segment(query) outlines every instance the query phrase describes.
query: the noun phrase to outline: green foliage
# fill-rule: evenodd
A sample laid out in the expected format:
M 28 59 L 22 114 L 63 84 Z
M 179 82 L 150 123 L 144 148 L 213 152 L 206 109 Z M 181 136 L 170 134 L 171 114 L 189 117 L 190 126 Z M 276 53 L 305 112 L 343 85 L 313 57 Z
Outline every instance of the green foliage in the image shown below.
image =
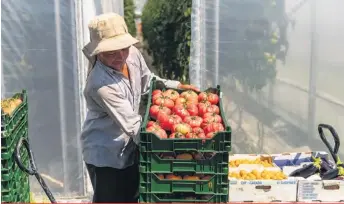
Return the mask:
M 262 90 L 267 84 L 275 79 L 277 72 L 276 68 L 277 60 L 284 62 L 288 48 L 288 44 L 286 36 L 286 20 L 283 6 L 285 1 L 270 1 L 261 1 L 257 2 L 247 1 L 243 2 L 233 1 L 227 1 L 222 4 L 226 11 L 232 15 L 222 15 L 221 22 L 231 22 L 231 25 L 225 25 L 223 31 L 220 31 L 223 36 L 219 39 L 222 41 L 226 40 L 228 43 L 221 44 L 220 50 L 225 52 L 225 56 L 222 56 L 221 63 L 227 65 L 228 69 L 224 72 L 222 67 L 220 68 L 223 72 L 221 81 L 231 83 L 231 80 L 226 80 L 229 75 L 242 85 L 252 91 Z M 247 10 L 244 13 L 237 10 L 238 4 Z M 227 36 L 224 31 L 227 27 L 231 29 L 231 34 Z
M 136 36 L 136 32 L 135 17 L 135 8 L 134 1 L 132 0 L 124 0 L 124 18 L 126 23 L 128 27 L 128 30 L 131 35 Z
M 157 69 L 160 76 L 172 79 L 179 80 L 186 83 L 188 79 L 188 72 L 190 51 L 191 29 L 191 12 L 192 0 L 148 0 L 142 12 L 142 30 L 144 39 L 148 42 L 149 48 L 149 53 L 152 54 L 154 60 L 153 64 Z

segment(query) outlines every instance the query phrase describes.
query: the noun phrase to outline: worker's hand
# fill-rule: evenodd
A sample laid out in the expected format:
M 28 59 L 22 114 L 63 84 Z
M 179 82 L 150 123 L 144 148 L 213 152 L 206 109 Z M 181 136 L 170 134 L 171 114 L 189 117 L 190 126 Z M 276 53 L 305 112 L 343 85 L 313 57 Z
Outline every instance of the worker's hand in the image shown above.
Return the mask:
M 198 92 L 200 92 L 200 89 L 192 85 L 184 84 L 182 84 L 180 83 L 177 88 L 179 89 L 188 90 L 192 90 Z

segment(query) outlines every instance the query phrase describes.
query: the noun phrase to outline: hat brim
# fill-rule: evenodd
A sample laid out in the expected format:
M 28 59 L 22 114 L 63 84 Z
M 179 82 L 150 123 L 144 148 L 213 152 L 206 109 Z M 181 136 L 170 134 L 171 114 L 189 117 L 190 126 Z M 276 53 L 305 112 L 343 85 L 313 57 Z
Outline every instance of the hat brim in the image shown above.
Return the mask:
M 87 44 L 83 49 L 84 54 L 89 58 L 103 52 L 120 50 L 131 46 L 139 42 L 136 38 L 133 37 L 129 34 L 125 34 L 123 35 L 122 35 L 100 41 L 92 41 Z

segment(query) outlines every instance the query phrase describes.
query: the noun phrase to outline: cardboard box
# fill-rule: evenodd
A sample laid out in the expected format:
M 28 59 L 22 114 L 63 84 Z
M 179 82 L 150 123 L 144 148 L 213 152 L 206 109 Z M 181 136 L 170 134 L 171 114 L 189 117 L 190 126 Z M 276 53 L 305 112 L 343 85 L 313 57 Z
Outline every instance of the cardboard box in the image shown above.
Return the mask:
M 229 201 L 232 202 L 296 202 L 297 186 L 297 179 L 291 180 L 249 180 L 251 181 L 243 180 L 230 180 L 229 185 Z
M 298 184 L 297 201 L 302 202 L 344 202 L 344 181 L 342 180 L 329 180 L 315 181 L 303 180 L 298 182 Z
M 297 184 L 298 178 L 289 178 L 285 180 L 240 180 L 233 178 L 229 178 L 229 202 L 296 202 L 297 188 Z M 234 168 L 229 168 L 229 173 L 235 172 L 239 172 L 242 170 L 249 171 L 256 170 L 260 172 L 264 170 L 275 171 L 281 171 L 280 167 L 270 167 L 266 168 L 261 165 L 240 165 L 240 167 Z

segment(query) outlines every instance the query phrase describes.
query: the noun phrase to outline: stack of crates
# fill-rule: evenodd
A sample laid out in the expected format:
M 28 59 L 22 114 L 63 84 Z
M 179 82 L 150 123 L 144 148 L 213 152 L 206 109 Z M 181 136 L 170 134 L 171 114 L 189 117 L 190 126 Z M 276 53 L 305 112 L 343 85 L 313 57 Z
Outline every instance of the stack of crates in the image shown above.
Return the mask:
M 154 134 L 146 131 L 146 126 L 150 118 L 149 114 L 152 98 L 152 91 L 158 88 L 154 79 L 152 80 L 150 90 L 147 108 L 141 130 L 140 137 L 140 160 L 139 164 L 140 178 L 140 187 L 139 185 L 140 194 L 139 198 L 141 203 L 167 203 L 171 202 L 198 203 L 204 202 L 207 203 L 228 203 L 228 154 L 231 149 L 231 130 L 226 121 L 223 112 L 221 98 L 219 105 L 225 128 L 225 131 L 219 132 L 211 139 L 160 139 Z M 220 87 L 217 87 L 217 94 L 221 96 Z M 176 155 L 185 155 L 181 157 L 176 158 Z
M 11 99 L 4 99 L 7 100 L 21 99 L 21 104 L 17 103 L 15 108 L 10 114 L 4 113 L 3 108 L 6 102 L 2 101 L 1 126 L 1 194 L 1 198 L 2 202 L 30 202 L 30 194 L 29 179 L 28 175 L 21 171 L 18 166 L 15 162 L 14 157 L 14 151 L 18 142 L 21 137 L 28 139 L 28 111 L 27 94 L 25 90 L 20 93 L 15 94 Z M 24 165 L 28 165 L 29 158 L 28 157 L 28 153 L 25 151 L 21 151 L 20 155 Z

